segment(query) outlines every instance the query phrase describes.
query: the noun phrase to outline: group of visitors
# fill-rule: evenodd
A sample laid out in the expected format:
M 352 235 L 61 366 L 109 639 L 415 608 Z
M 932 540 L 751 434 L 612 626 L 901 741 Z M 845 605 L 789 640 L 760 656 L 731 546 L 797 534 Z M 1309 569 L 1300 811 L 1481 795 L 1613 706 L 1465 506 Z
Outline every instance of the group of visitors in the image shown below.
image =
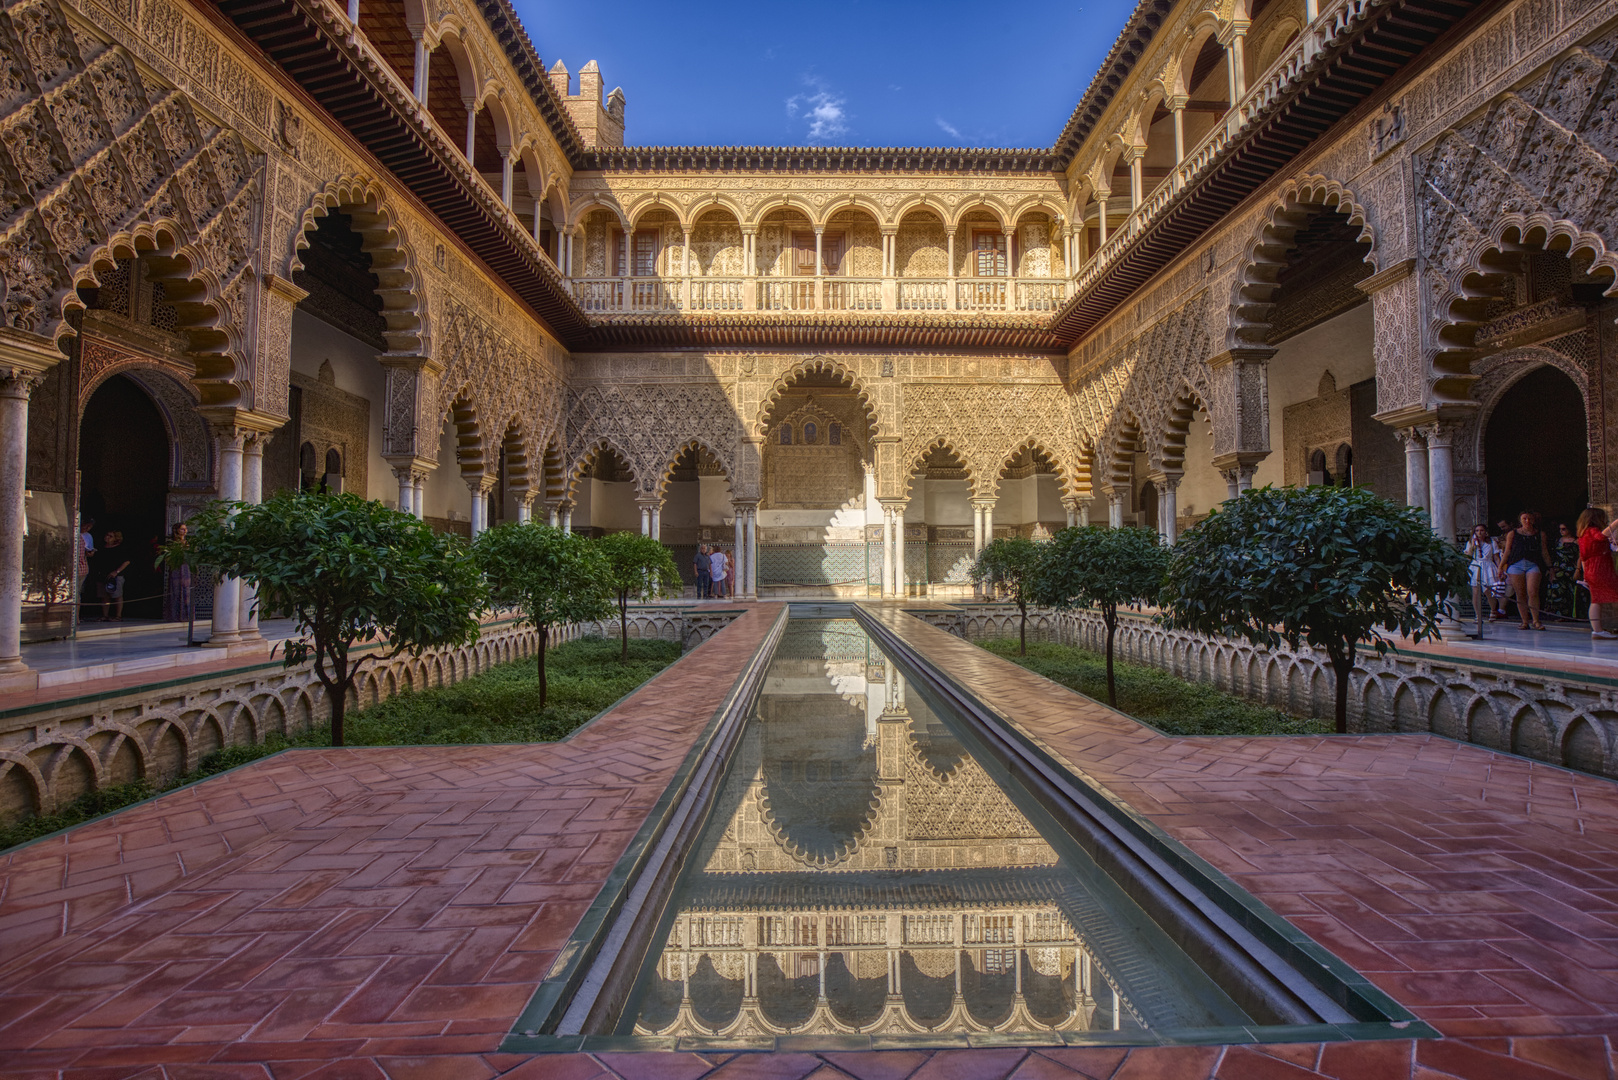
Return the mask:
M 80 578 L 87 578 L 100 602 L 102 622 L 122 622 L 126 580 L 125 573 L 130 564 L 129 552 L 125 549 L 122 531 L 110 530 L 104 533 L 98 546 L 95 537 L 95 521 L 92 517 L 83 523 L 81 531 Z
M 719 545 L 704 544 L 699 546 L 693 562 L 698 599 L 734 597 L 734 563 Z
M 1507 603 L 1516 601 L 1521 630 L 1545 630 L 1541 617 L 1541 594 L 1552 589 L 1570 594 L 1581 581 L 1590 593 L 1589 616 L 1593 639 L 1618 639 L 1618 634 L 1603 628 L 1601 620 L 1604 606 L 1618 604 L 1618 571 L 1614 562 L 1614 540 L 1618 538 L 1618 522 L 1610 523 L 1604 510 L 1592 506 L 1583 511 L 1573 529 L 1561 524 L 1558 539 L 1553 543 L 1540 524 L 1539 514 L 1527 510 L 1520 514 L 1516 528 L 1501 520 L 1498 535 L 1492 535 L 1485 524 L 1475 526 L 1464 551 L 1470 559 L 1470 579 L 1477 634 L 1481 636 L 1486 611 L 1491 621 L 1507 618 Z

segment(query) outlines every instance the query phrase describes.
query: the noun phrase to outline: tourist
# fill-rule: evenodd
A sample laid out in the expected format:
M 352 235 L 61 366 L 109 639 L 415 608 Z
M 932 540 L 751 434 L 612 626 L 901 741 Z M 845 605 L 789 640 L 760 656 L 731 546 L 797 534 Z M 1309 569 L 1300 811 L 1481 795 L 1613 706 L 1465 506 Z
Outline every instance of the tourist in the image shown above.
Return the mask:
M 726 594 L 725 589 L 728 567 L 728 560 L 723 550 L 715 546 L 710 557 L 713 597 L 718 598 L 724 598 Z
M 1578 591 L 1575 581 L 1580 559 L 1580 541 L 1568 524 L 1562 523 L 1558 525 L 1559 536 L 1552 549 L 1553 567 L 1554 573 L 1546 583 L 1544 608 L 1549 611 L 1572 618 L 1577 618 Z
M 1538 514 L 1525 510 L 1519 517 L 1519 527 L 1507 533 L 1502 543 L 1503 552 L 1500 558 L 1500 569 L 1507 579 L 1516 598 L 1521 620 L 1520 629 L 1545 630 L 1540 618 L 1540 591 L 1543 578 L 1553 572 L 1549 546 L 1545 534 L 1538 526 Z
M 123 609 L 125 580 L 124 573 L 130 563 L 123 550 L 121 533 L 109 532 L 104 535 L 102 546 L 91 559 L 91 567 L 102 609 L 102 622 L 121 622 Z M 113 613 L 109 617 L 109 607 Z
M 191 616 L 191 570 L 188 564 L 181 562 L 169 566 L 167 573 L 167 585 L 165 597 L 165 620 L 171 622 L 188 621 Z M 189 527 L 182 521 L 174 525 L 171 530 L 168 548 L 176 553 L 185 546 Z
M 712 582 L 710 549 L 708 545 L 699 545 L 693 564 L 696 582 L 697 598 L 702 599 L 711 598 L 712 590 Z
M 1486 609 L 1491 609 L 1495 618 L 1503 617 L 1504 601 L 1496 595 L 1496 587 L 1501 580 L 1498 569 L 1501 554 L 1499 546 L 1490 535 L 1487 526 L 1481 523 L 1475 526 L 1464 551 L 1470 560 L 1469 574 L 1476 621 L 1476 637 L 1482 637 Z
M 1589 618 L 1592 629 L 1591 638 L 1606 640 L 1618 639 L 1618 634 L 1602 628 L 1602 613 L 1608 605 L 1618 605 L 1618 570 L 1614 564 L 1612 540 L 1618 532 L 1618 522 L 1609 524 L 1606 512 L 1598 507 L 1590 506 L 1582 513 L 1577 523 L 1578 541 L 1583 578 L 1590 593 Z
M 86 518 L 81 525 L 80 543 L 78 547 L 78 593 L 81 605 L 89 601 L 84 592 L 91 572 L 90 560 L 95 552 L 93 530 L 95 518 Z M 81 606 L 80 612 L 82 619 L 83 611 Z

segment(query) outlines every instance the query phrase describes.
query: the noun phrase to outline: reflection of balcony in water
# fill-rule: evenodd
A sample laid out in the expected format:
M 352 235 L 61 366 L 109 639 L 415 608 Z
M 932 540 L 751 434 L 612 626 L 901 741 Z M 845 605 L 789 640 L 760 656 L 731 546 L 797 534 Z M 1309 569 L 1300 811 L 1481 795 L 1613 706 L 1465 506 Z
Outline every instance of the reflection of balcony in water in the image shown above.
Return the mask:
M 1139 912 L 1121 917 L 1082 880 L 940 717 L 907 690 L 905 679 L 850 621 L 794 621 L 772 662 L 755 716 L 744 729 L 706 832 L 689 858 L 663 948 L 642 976 L 638 1004 L 627 1013 L 623 1033 L 737 1040 L 796 1034 L 1033 1033 L 1241 1023 L 1243 1015 L 1185 959 L 1165 964 L 1161 942 L 1144 943 Z

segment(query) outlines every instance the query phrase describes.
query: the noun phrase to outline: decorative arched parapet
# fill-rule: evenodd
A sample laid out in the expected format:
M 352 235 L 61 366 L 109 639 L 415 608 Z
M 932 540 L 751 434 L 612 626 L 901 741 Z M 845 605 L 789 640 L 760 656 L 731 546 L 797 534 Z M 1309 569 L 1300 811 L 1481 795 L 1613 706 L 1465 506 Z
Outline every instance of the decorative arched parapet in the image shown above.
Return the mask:
M 566 457 L 576 463 L 602 440 L 606 440 L 625 458 L 638 476 L 661 486 L 675 457 L 686 446 L 697 442 L 713 454 L 730 478 L 735 496 L 756 498 L 757 482 L 748 485 L 745 468 L 740 468 L 740 449 L 744 432 L 736 407 L 722 384 L 713 380 L 678 382 L 608 382 L 583 384 L 569 389 L 566 413 Z
M 309 246 L 308 234 L 317 227 L 318 219 L 336 211 L 350 215 L 353 229 L 362 236 L 362 249 L 371 259 L 371 272 L 378 278 L 388 352 L 402 356 L 431 355 L 434 347 L 431 330 L 430 304 L 421 266 L 387 186 L 377 178 L 361 174 L 349 174 L 330 181 L 309 197 L 291 240 L 280 276 L 290 281 L 302 265 L 299 253 Z
M 1523 249 L 1558 251 L 1576 261 L 1585 276 L 1603 282 L 1618 275 L 1618 234 L 1610 197 L 1618 152 L 1611 117 L 1618 104 L 1618 84 L 1613 63 L 1602 56 L 1612 49 L 1610 33 L 1605 41 L 1571 49 L 1532 83 L 1500 96 L 1472 120 L 1447 131 L 1415 162 L 1416 204 L 1423 262 L 1419 292 L 1412 287 L 1412 299 L 1426 318 L 1419 384 L 1406 390 L 1416 400 L 1384 404 L 1379 390 L 1379 406 L 1435 407 L 1469 398 L 1473 363 L 1482 353 L 1476 339 L 1490 304 L 1504 295 Z
M 1345 214 L 1350 224 L 1360 226 L 1359 241 L 1370 246 L 1364 260 L 1378 270 L 1377 247 L 1370 214 L 1342 184 L 1324 177 L 1311 175 L 1292 179 L 1281 186 L 1262 214 L 1259 224 L 1242 249 L 1239 268 L 1232 290 L 1225 340 L 1226 349 L 1267 348 L 1279 274 L 1288 266 L 1287 256 L 1296 244 L 1296 236 L 1313 215 L 1323 210 Z

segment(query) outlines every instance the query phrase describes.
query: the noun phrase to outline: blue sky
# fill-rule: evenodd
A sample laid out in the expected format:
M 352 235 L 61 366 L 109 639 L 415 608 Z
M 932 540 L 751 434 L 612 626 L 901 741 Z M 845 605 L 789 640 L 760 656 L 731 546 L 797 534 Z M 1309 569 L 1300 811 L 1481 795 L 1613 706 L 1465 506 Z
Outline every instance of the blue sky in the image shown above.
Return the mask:
M 649 145 L 1046 146 L 1052 144 L 1134 6 L 1132 0 L 977 2 L 859 2 L 824 0 L 811 4 L 725 0 L 689 5 L 623 0 L 607 3 L 513 0 L 546 67 L 561 58 L 574 76 L 589 59 L 598 60 L 608 89 L 622 85 L 627 99 L 627 143 Z

